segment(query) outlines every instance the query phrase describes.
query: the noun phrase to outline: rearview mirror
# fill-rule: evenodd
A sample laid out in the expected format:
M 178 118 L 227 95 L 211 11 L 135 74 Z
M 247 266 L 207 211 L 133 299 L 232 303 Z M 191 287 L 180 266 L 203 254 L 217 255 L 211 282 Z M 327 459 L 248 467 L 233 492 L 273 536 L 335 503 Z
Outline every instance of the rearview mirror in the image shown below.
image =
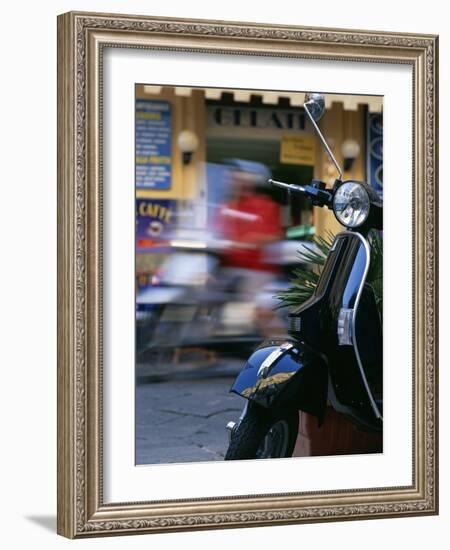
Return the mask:
M 343 174 L 340 166 L 333 154 L 326 140 L 320 130 L 317 124 L 325 112 L 325 99 L 323 95 L 318 93 L 306 93 L 305 96 L 304 108 L 314 128 L 329 156 L 338 171 L 338 179 L 341 180 Z
M 309 112 L 314 121 L 317 122 L 321 119 L 325 111 L 325 99 L 323 95 L 318 93 L 306 93 L 305 96 L 305 101 L 304 106 Z

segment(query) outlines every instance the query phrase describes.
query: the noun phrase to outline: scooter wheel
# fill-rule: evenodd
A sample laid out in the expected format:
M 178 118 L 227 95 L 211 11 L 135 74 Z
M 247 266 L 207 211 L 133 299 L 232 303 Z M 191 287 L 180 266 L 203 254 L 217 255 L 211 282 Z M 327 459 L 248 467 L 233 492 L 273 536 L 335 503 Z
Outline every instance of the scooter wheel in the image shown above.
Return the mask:
M 298 432 L 299 422 L 299 414 L 297 410 L 289 410 L 274 415 L 262 407 L 250 401 L 246 414 L 233 434 L 224 460 L 238 460 L 268 458 L 278 458 L 291 457 L 294 450 Z

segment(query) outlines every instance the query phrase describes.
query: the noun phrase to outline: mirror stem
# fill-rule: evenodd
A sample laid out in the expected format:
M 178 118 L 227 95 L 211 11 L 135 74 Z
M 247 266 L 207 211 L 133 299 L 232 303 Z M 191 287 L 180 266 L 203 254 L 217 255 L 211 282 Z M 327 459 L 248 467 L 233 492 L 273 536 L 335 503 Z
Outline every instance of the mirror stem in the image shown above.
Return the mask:
M 340 180 L 342 179 L 343 173 L 327 142 L 326 141 L 317 124 L 310 112 L 308 108 L 308 101 L 303 106 L 318 135 L 330 158 L 337 170 L 339 175 L 338 178 Z

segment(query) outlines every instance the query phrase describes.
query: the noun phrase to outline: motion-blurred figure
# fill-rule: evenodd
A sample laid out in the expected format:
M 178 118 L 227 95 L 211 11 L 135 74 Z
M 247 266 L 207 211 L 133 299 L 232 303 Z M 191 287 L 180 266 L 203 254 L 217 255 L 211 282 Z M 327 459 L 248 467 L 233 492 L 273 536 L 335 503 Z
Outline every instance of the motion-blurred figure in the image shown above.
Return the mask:
M 264 337 L 275 332 L 282 331 L 282 326 L 273 310 L 275 303 L 271 296 L 264 292 L 277 275 L 278 269 L 274 263 L 267 262 L 265 255 L 265 246 L 282 238 L 281 213 L 279 205 L 267 195 L 260 192 L 258 188 L 262 187 L 272 175 L 264 164 L 234 159 L 230 162 L 231 172 L 231 198 L 220 207 L 215 221 L 216 233 L 221 238 L 230 242 L 230 246 L 224 249 L 221 255 L 222 276 L 237 281 L 237 291 L 249 302 L 255 304 L 255 314 L 254 321 L 260 334 Z

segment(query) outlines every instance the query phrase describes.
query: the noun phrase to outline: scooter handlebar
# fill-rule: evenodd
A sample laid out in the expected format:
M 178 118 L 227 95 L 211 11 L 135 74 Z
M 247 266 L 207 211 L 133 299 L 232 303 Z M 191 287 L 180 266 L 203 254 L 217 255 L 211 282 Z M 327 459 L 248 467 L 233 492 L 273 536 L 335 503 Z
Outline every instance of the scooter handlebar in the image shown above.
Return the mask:
M 326 206 L 331 207 L 332 192 L 326 189 L 325 184 L 322 182 L 314 180 L 311 185 L 303 186 L 281 182 L 273 179 L 269 179 L 268 182 L 273 185 L 291 191 L 302 194 L 308 197 L 315 206 Z
M 269 183 L 278 187 L 279 187 L 292 191 L 298 192 L 303 194 L 307 194 L 306 191 L 305 187 L 293 184 L 290 184 L 275 180 L 271 179 L 268 179 Z

